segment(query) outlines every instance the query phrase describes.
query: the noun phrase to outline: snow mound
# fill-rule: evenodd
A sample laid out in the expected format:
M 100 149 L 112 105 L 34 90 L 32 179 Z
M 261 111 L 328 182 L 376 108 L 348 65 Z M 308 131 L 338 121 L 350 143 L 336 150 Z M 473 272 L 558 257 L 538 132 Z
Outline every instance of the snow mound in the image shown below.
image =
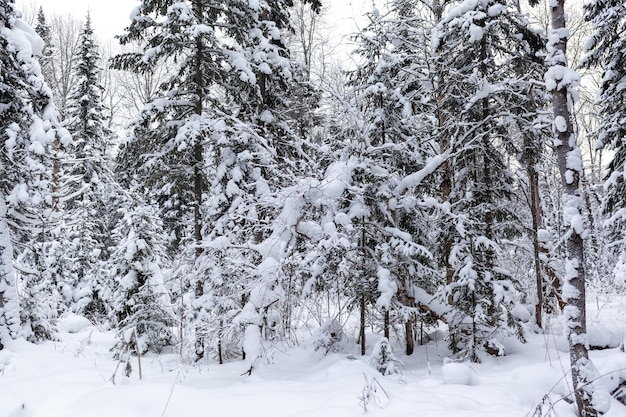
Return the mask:
M 2 375 L 6 366 L 11 362 L 11 356 L 10 352 L 6 349 L 2 349 L 4 350 L 0 350 L 0 375 Z
M 615 348 L 619 347 L 623 340 L 623 332 L 607 328 L 601 327 L 591 326 L 587 329 L 587 333 L 590 349 L 602 349 Z
M 475 372 L 469 364 L 467 363 L 450 362 L 444 364 L 442 368 L 442 376 L 445 384 L 474 385 L 478 384 L 477 376 Z
M 512 309 L 511 313 L 522 322 L 527 323 L 531 320 L 531 314 L 527 307 L 523 305 L 519 304 Z
M 65 332 L 70 333 L 78 333 L 91 326 L 93 324 L 86 317 L 74 314 L 69 314 L 61 319 L 60 324 L 60 329 Z

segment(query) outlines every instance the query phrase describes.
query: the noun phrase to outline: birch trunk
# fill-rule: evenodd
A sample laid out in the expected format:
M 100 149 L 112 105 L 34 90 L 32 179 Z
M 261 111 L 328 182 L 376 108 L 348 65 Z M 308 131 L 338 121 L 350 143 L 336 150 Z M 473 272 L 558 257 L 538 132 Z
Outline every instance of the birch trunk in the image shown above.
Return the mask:
M 589 358 L 586 331 L 584 249 L 583 244 L 584 231 L 583 211 L 584 203 L 579 184 L 582 171 L 582 159 L 580 150 L 577 145 L 571 113 L 576 95 L 576 88 L 579 82 L 579 76 L 572 70 L 567 67 L 566 58 L 567 41 L 569 36 L 566 26 L 566 17 L 564 9 L 564 0 L 554 0 L 550 2 L 551 16 L 551 28 L 549 34 L 547 63 L 549 67 L 545 77 L 547 89 L 552 92 L 556 154 L 563 190 L 563 208 L 564 226 L 568 228 L 566 245 L 567 255 L 562 295 L 567 305 L 564 310 L 568 331 L 572 378 L 576 403 L 581 417 L 596 417 L 604 411 L 597 400 L 593 382 L 598 372 Z

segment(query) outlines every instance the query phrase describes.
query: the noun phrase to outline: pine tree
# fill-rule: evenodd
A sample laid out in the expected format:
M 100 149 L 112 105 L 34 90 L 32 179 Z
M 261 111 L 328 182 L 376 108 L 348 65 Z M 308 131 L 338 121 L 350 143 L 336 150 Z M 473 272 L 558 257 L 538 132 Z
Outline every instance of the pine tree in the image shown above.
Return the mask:
M 391 345 L 389 341 L 386 337 L 382 337 L 375 345 L 370 360 L 370 364 L 376 368 L 382 375 L 389 375 L 401 372 L 397 367 L 397 365 L 402 363 L 397 359 L 393 353 Z
M 164 7 L 161 1 L 146 0 L 141 5 L 122 42 L 147 39 L 140 54 L 125 54 L 113 59 L 116 68 L 148 70 L 157 62 L 177 58 L 176 72 L 163 86 L 160 96 L 145 107 L 120 155 L 121 165 L 128 181 L 137 178 L 163 209 L 166 228 L 173 236 L 171 248 L 184 248 L 192 244 L 195 250 L 193 262 L 197 262 L 193 287 L 197 298 L 201 300 L 211 285 L 204 279 L 203 240 L 211 241 L 222 236 L 239 245 L 257 244 L 270 234 L 269 221 L 276 212 L 270 197 L 268 184 L 285 184 L 301 166 L 292 156 L 306 156 L 294 139 L 289 109 L 294 100 L 289 101 L 290 87 L 297 70 L 292 64 L 283 45 L 281 31 L 286 30 L 288 1 L 256 3 L 241 1 L 196 0 Z M 251 258 L 251 264 L 258 264 L 263 256 L 240 250 L 234 257 Z M 204 356 L 204 338 L 198 333 L 197 357 Z M 196 302 L 196 320 L 204 316 L 202 302 Z M 153 14 L 163 19 L 153 20 Z M 277 169 L 280 162 L 285 168 Z
M 205 158 L 207 140 L 212 137 L 215 124 L 220 120 L 213 108 L 219 108 L 218 104 L 225 91 L 219 87 L 219 81 L 226 77 L 224 64 L 226 59 L 216 31 L 221 8 L 217 1 L 195 0 L 190 3 L 177 3 L 170 6 L 155 0 L 145 0 L 140 5 L 126 33 L 120 40 L 124 44 L 135 41 L 141 42 L 142 52 L 123 54 L 113 59 L 114 68 L 138 71 L 150 71 L 153 66 L 165 60 L 177 59 L 179 63 L 171 77 L 163 86 L 160 96 L 146 105 L 138 118 L 130 137 L 123 145 L 119 156 L 122 179 L 126 184 L 136 180 L 144 186 L 145 193 L 151 195 L 163 210 L 164 225 L 172 235 L 171 250 L 190 243 L 195 245 L 195 259 L 202 254 L 202 230 L 204 221 L 202 211 L 206 189 Z M 196 297 L 201 297 L 204 291 L 202 280 L 193 283 Z M 197 357 L 204 356 L 203 338 L 197 335 Z M 159 16 L 164 22 L 154 20 L 153 15 Z
M 44 12 L 43 7 L 40 7 L 37 14 L 37 22 L 35 28 L 35 30 L 44 42 L 44 47 L 39 58 L 39 60 L 44 78 L 49 85 L 53 78 L 52 75 L 52 61 L 54 50 L 54 46 L 52 42 L 51 29 L 50 25 L 49 25 Z

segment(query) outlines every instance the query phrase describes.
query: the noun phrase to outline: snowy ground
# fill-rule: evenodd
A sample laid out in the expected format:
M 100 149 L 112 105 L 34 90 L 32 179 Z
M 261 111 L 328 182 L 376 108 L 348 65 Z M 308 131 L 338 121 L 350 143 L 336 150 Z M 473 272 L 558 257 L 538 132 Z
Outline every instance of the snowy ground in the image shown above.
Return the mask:
M 274 365 L 260 367 L 250 376 L 241 376 L 246 369 L 240 361 L 220 366 L 209 363 L 197 365 L 182 364 L 175 354 L 142 357 L 143 380 L 138 379 L 136 364 L 130 379 L 118 372 L 115 385 L 110 381 L 117 364 L 111 357 L 112 334 L 100 332 L 92 327 L 75 334 L 63 333 L 60 341 L 34 345 L 17 340 L 0 353 L 0 417 L 152 417 L 156 416 L 277 417 L 348 417 L 352 416 L 487 417 L 531 416 L 544 397 L 544 416 L 572 417 L 576 415 L 572 406 L 562 398 L 570 391 L 562 376 L 569 366 L 562 336 L 544 335 L 528 332 L 528 344 L 508 341 L 509 356 L 490 359 L 480 364 L 444 364 L 447 353 L 443 340 L 419 347 L 410 358 L 396 353 L 404 363 L 405 369 L 401 375 L 383 376 L 370 366 L 367 359 L 344 354 L 332 354 L 325 357 L 304 347 L 297 347 L 274 353 Z M 589 320 L 592 325 L 612 329 L 613 339 L 617 333 L 621 339 L 626 321 L 626 301 L 613 299 L 590 304 Z M 592 356 L 601 373 L 626 376 L 626 354 L 616 348 L 592 352 Z M 626 408 L 614 400 L 606 417 L 626 417 Z M 366 378 L 376 390 L 364 408 L 362 398 L 367 389 Z M 554 414 L 547 414 L 551 404 Z

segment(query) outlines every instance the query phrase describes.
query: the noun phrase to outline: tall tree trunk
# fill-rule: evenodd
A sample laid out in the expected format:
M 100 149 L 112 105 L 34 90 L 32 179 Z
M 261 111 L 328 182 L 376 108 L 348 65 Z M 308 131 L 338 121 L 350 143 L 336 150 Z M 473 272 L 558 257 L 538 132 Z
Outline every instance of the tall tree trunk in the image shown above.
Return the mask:
M 566 245 L 567 255 L 562 293 L 563 299 L 568 303 L 563 312 L 567 323 L 572 377 L 576 402 L 581 417 L 594 417 L 601 414 L 592 400 L 594 396 L 594 379 L 598 374 L 588 355 L 586 331 L 584 250 L 582 235 L 584 233 L 583 216 L 584 203 L 579 184 L 582 171 L 582 157 L 576 142 L 570 110 L 573 106 L 573 94 L 579 80 L 578 74 L 566 67 L 566 53 L 568 37 L 564 7 L 565 0 L 555 0 L 551 2 L 551 28 L 549 38 L 547 63 L 549 67 L 546 77 L 546 86 L 552 93 L 557 161 L 563 188 L 563 206 L 564 226 L 568 228 Z
M 389 341 L 390 335 L 390 315 L 389 311 L 386 307 L 383 312 L 384 328 L 384 337 L 388 339 Z
M 531 218 L 532 216 L 534 263 L 536 277 L 537 293 L 537 302 L 535 306 L 535 317 L 537 325 L 541 328 L 543 320 L 542 316 L 544 303 L 544 279 L 541 264 L 541 257 L 542 247 L 539 241 L 539 235 L 542 224 L 542 217 L 539 193 L 539 186 L 538 175 L 534 164 L 530 164 L 527 169 L 529 183 Z
M 203 200 L 202 196 L 204 187 L 202 170 L 204 166 L 203 144 L 201 138 L 196 138 L 193 148 L 194 210 L 194 240 L 196 245 L 195 252 L 196 261 L 202 255 L 203 249 L 201 245 L 202 241 L 202 217 L 201 208 Z M 194 74 L 195 92 L 195 107 L 194 111 L 197 116 L 203 114 L 204 94 L 204 85 L 202 64 L 203 60 L 203 44 L 202 39 L 199 35 L 195 41 L 196 50 Z M 195 344 L 196 360 L 203 358 L 205 353 L 205 341 L 198 323 L 196 326 L 196 339 Z M 200 299 L 204 294 L 204 280 L 197 276 L 195 292 L 195 297 Z M 197 0 L 194 3 L 194 12 L 198 21 L 203 21 L 203 17 L 202 2 Z
M 366 343 L 365 334 L 365 322 L 366 310 L 365 295 L 366 294 L 362 293 L 360 299 L 360 324 L 359 341 L 361 348 L 361 355 L 366 355 L 366 350 L 365 341 Z
M 445 203 L 449 201 L 452 189 L 452 180 L 453 174 L 450 160 L 447 157 L 440 166 L 441 174 L 440 193 L 441 191 L 441 203 Z M 443 253 L 443 261 L 445 265 L 445 279 L 446 285 L 452 284 L 454 273 L 454 268 L 450 265 L 449 258 L 453 247 L 453 243 L 450 235 L 445 235 L 442 245 Z M 447 121 L 444 113 L 441 109 L 445 98 L 442 92 L 442 87 L 445 83 L 444 72 L 438 74 L 439 80 L 435 88 L 435 94 L 437 103 L 436 112 L 438 128 L 442 128 Z M 432 9 L 434 26 L 442 20 L 444 6 L 446 2 L 445 0 L 434 0 L 432 4 Z M 442 135 L 440 139 L 439 146 L 441 154 L 445 153 L 451 145 L 447 135 Z M 452 292 L 448 297 L 448 304 L 453 306 L 454 302 Z
M 409 319 L 407 319 L 405 323 L 405 327 L 406 349 L 406 353 L 407 355 L 411 355 L 414 351 L 414 339 L 413 324 L 413 320 Z

